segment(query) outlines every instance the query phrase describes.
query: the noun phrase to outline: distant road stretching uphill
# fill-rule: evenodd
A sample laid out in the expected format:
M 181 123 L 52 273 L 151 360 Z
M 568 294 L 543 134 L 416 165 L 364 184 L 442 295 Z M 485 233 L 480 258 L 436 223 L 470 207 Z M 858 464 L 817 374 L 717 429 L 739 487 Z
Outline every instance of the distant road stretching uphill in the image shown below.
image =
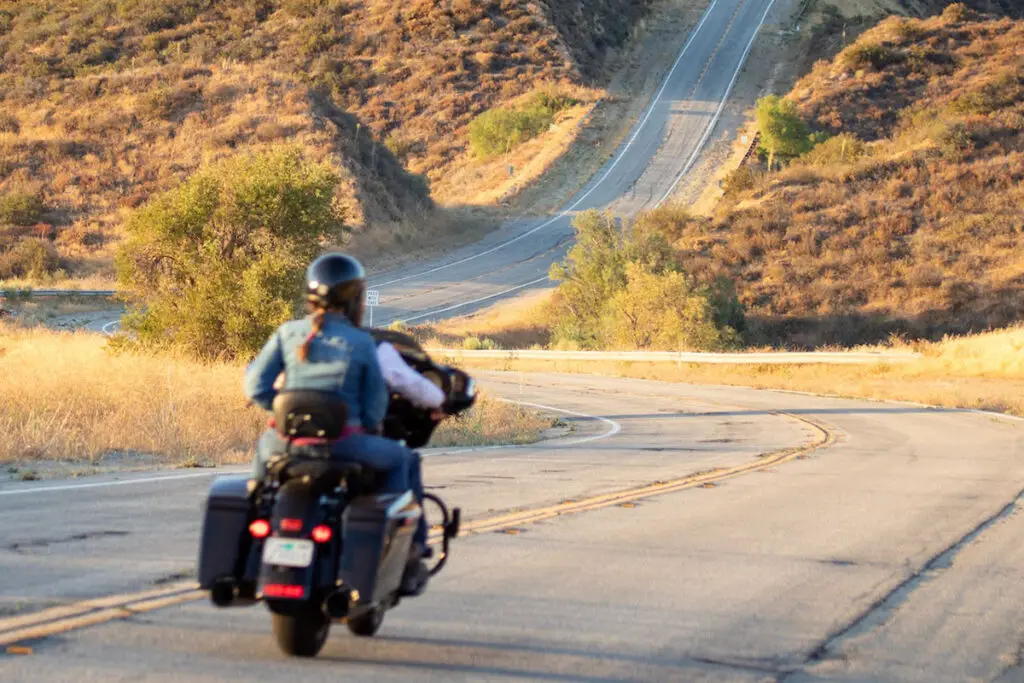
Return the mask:
M 713 0 L 689 37 L 654 98 L 616 154 L 558 214 L 545 219 L 512 221 L 480 242 L 454 252 L 438 262 L 409 267 L 375 276 L 370 286 L 381 291 L 381 307 L 374 311 L 375 326 L 397 321 L 420 322 L 465 314 L 499 299 L 545 283 L 550 265 L 563 257 L 573 238 L 571 223 L 574 213 L 591 209 L 609 209 L 627 218 L 663 203 L 694 164 L 712 132 L 759 31 L 776 0 Z

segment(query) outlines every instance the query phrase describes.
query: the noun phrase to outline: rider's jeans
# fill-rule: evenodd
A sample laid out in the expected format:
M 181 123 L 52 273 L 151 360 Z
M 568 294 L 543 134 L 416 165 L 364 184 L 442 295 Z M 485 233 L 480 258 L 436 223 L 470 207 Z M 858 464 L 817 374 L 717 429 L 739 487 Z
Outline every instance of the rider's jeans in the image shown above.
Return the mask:
M 332 456 L 388 473 L 381 490 L 385 492 L 401 493 L 409 490 L 410 451 L 397 442 L 374 435 L 355 434 L 334 442 L 331 446 Z M 268 429 L 261 437 L 257 445 L 253 466 L 253 476 L 258 480 L 264 476 L 266 464 L 274 454 L 283 452 L 286 446 L 286 442 L 275 429 Z M 418 496 L 422 496 L 421 490 L 413 493 Z
M 332 444 L 331 454 L 345 460 L 362 464 L 373 469 L 387 472 L 387 477 L 381 490 L 385 492 L 401 493 L 410 489 L 422 507 L 424 493 L 421 469 L 421 458 L 418 452 L 411 451 L 398 442 L 375 435 L 354 434 Z M 266 464 L 274 454 L 282 452 L 286 446 L 286 442 L 275 429 L 267 429 L 261 437 L 257 445 L 252 474 L 258 481 L 264 476 Z M 424 510 L 412 540 L 425 548 L 427 539 L 427 524 Z

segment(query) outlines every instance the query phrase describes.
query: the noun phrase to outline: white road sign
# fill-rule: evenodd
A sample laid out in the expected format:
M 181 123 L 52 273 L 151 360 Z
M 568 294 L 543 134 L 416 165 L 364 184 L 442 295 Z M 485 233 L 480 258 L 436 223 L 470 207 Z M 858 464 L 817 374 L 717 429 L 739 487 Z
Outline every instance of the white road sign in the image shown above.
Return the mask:
M 368 290 L 366 293 L 366 305 L 372 307 L 379 306 L 379 290 Z

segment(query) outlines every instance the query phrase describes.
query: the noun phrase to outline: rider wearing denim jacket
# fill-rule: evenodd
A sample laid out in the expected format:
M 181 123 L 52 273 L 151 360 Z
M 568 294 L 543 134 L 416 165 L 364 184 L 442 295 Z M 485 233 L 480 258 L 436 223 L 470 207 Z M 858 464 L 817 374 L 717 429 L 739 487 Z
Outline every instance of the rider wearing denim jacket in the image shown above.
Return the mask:
M 348 424 L 341 439 L 331 445 L 332 455 L 385 472 L 387 478 L 382 490 L 399 493 L 409 490 L 412 453 L 403 445 L 376 435 L 387 409 L 389 394 L 378 360 L 376 345 L 372 337 L 357 326 L 361 323 L 365 293 L 365 272 L 359 262 L 345 254 L 325 254 L 312 263 L 307 272 L 307 299 L 313 312 L 305 318 L 288 322 L 277 329 L 245 372 L 245 394 L 256 404 L 270 411 L 276 393 L 275 380 L 284 372 L 283 390 L 314 390 L 334 392 L 343 398 L 348 407 Z M 285 441 L 275 429 L 268 429 L 258 443 L 254 467 L 255 479 L 260 480 L 270 457 L 284 449 Z M 415 544 L 403 584 L 403 593 L 415 594 L 421 591 L 426 579 L 426 569 L 421 559 L 427 548 Z M 418 499 L 422 499 L 422 491 L 413 491 Z

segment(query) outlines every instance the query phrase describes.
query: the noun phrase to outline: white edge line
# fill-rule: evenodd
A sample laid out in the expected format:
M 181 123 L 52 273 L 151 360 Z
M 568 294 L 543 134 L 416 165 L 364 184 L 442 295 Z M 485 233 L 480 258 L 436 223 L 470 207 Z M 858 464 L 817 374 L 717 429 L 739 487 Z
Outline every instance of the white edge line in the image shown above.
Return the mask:
M 53 486 L 33 487 L 27 487 L 10 490 L 0 490 L 0 496 L 38 493 L 117 486 L 136 484 L 141 484 L 180 480 L 212 476 L 220 474 L 229 474 L 238 473 L 237 471 L 220 468 L 210 468 L 210 470 L 199 473 L 194 473 L 153 477 L 127 479 L 112 481 Z
M 541 404 L 507 399 L 498 399 L 499 401 L 536 408 L 544 410 L 549 410 L 569 415 L 591 419 L 596 419 L 610 426 L 609 430 L 599 435 L 568 441 L 551 442 L 550 446 L 555 447 L 560 447 L 570 445 L 576 445 L 600 440 L 611 437 L 621 432 L 621 424 L 609 418 L 581 413 L 564 409 Z
M 752 36 L 714 116 L 698 145 L 681 172 L 677 176 L 666 193 L 656 205 L 655 208 L 661 207 L 674 192 L 678 185 L 696 162 L 702 152 L 707 141 L 711 135 L 722 114 L 737 80 L 745 65 L 750 52 L 770 11 L 775 4 L 775 0 L 771 0 Z
M 612 426 L 605 433 L 571 441 L 554 441 L 547 443 L 473 447 L 438 450 L 432 453 L 421 453 L 422 458 L 438 455 L 458 454 L 478 451 L 516 449 L 526 449 L 542 447 L 560 447 L 585 443 L 608 438 L 621 432 L 621 425 L 613 420 L 550 406 L 508 399 L 498 398 L 500 402 L 522 405 L 584 418 L 596 419 Z M 27 487 L 10 490 L 0 490 L 0 496 L 65 491 L 126 485 L 155 483 L 213 476 L 223 474 L 236 474 L 247 470 L 232 468 L 211 468 L 203 472 L 88 483 L 55 486 Z
M 621 424 L 611 419 L 577 412 L 551 406 L 509 399 L 497 398 L 501 402 L 526 406 L 560 413 L 577 417 L 595 419 L 610 425 L 609 429 L 604 433 L 588 437 L 566 441 L 555 440 L 531 444 L 504 445 L 498 446 L 486 446 L 446 449 L 439 449 L 434 452 L 421 452 L 421 459 L 437 455 L 456 455 L 480 451 L 509 450 L 531 450 L 539 448 L 557 448 L 591 442 L 611 437 L 621 432 Z
M 379 288 L 432 274 L 482 257 L 500 250 L 529 236 L 567 216 L 599 187 L 603 184 L 633 145 L 650 118 L 676 70 L 717 4 L 719 0 L 712 0 L 697 26 L 692 32 L 673 65 L 665 77 L 661 87 L 648 107 L 646 113 L 634 131 L 632 136 L 600 178 L 578 199 L 555 216 L 519 236 L 486 250 L 453 262 L 432 268 L 422 272 L 380 283 L 369 285 L 374 288 Z
M 837 399 L 847 401 L 863 401 L 884 404 L 910 406 L 947 414 L 973 414 L 1010 421 L 1024 423 L 1024 418 L 1012 414 L 976 409 L 951 407 L 894 399 L 880 399 L 848 395 L 821 393 L 806 391 L 776 388 L 763 388 L 745 387 L 741 385 L 710 385 L 729 389 L 740 388 L 746 388 L 761 391 L 820 398 Z
M 422 314 L 399 320 L 396 322 L 406 323 L 440 314 L 492 299 L 549 280 L 549 277 L 546 276 L 502 291 L 469 301 L 464 302 Z

